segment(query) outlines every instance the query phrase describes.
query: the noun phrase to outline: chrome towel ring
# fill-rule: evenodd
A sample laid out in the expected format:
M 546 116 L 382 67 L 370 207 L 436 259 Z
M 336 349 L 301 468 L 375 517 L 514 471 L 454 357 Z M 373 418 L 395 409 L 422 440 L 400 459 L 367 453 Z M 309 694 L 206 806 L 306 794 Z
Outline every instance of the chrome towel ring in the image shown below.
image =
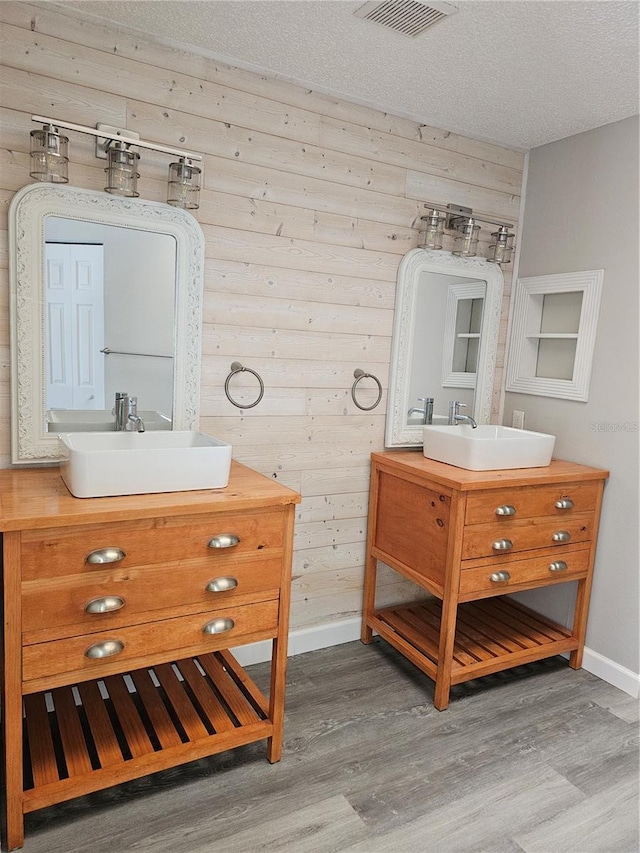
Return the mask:
M 264 384 L 262 379 L 258 373 L 252 369 L 245 367 L 240 362 L 233 362 L 231 365 L 231 371 L 225 381 L 224 390 L 229 401 L 235 406 L 242 409 L 248 409 L 254 407 L 260 403 L 264 394 Z M 258 397 L 254 402 L 246 404 L 238 402 L 233 398 L 229 392 L 229 385 L 231 380 L 234 375 L 242 372 L 248 372 L 255 376 L 259 383 L 260 388 Z
M 359 368 L 354 371 L 355 380 L 351 389 L 351 394 L 354 404 L 360 409 L 364 411 L 370 411 L 377 407 L 381 400 L 382 396 L 382 387 L 379 379 L 375 376 L 366 372 Z M 359 403 L 356 398 L 356 387 L 360 381 L 369 378 L 373 379 L 378 388 L 378 395 L 376 401 L 370 406 L 364 406 Z

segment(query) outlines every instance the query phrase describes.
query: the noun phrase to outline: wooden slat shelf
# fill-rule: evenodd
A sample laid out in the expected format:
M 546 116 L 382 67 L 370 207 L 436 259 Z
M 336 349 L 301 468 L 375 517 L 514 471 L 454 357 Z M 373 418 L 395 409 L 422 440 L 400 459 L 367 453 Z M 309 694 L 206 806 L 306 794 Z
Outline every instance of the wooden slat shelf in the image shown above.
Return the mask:
M 221 651 L 52 690 L 25 696 L 24 812 L 30 811 L 169 767 L 273 735 L 273 724 L 268 718 L 268 700 L 228 651 Z M 135 686 L 135 694 L 130 691 L 127 681 Z
M 455 684 L 511 667 L 576 649 L 579 643 L 570 631 L 507 597 L 497 597 L 459 604 L 458 609 L 452 664 L 451 683 Z M 439 638 L 442 606 L 439 599 L 430 599 L 423 603 L 397 606 L 376 611 L 369 621 L 370 627 L 406 655 L 433 679 L 438 668 Z

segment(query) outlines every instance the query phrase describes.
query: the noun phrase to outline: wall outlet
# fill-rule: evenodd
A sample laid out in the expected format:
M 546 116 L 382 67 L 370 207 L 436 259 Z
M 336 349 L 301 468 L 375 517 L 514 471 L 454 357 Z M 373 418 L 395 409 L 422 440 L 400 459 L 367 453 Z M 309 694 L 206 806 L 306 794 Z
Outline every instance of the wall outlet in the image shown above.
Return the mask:
M 525 413 L 522 411 L 514 410 L 512 414 L 512 427 L 518 429 L 524 429 Z

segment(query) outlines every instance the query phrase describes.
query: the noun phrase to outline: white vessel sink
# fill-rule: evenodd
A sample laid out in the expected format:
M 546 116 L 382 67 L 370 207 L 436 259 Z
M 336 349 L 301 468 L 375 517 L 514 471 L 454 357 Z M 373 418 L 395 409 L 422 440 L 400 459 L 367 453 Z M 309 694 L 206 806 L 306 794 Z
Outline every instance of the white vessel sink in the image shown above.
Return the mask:
M 60 473 L 71 494 L 80 498 L 224 488 L 228 484 L 232 450 L 231 445 L 205 434 L 194 431 L 162 431 L 158 432 L 110 432 L 60 433 L 58 437 L 64 446 L 65 457 L 60 463 Z
M 491 470 L 536 467 L 544 467 L 550 464 L 556 436 L 526 430 L 522 430 L 496 425 L 480 425 L 475 429 L 466 423 L 453 426 L 423 426 L 423 452 L 425 457 L 470 470 Z
M 109 410 L 57 410 L 53 409 L 46 412 L 47 431 L 57 433 L 75 432 L 114 431 L 114 413 Z M 172 420 L 158 411 L 148 410 L 143 410 L 138 413 L 145 425 L 145 430 L 171 430 Z

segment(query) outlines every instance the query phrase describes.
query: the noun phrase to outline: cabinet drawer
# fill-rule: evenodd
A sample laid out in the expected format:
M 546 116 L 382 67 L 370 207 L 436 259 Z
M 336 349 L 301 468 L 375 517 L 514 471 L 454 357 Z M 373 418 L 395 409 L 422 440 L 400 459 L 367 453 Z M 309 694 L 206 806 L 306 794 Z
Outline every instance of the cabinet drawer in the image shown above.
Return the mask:
M 462 560 L 543 548 L 556 547 L 560 550 L 569 545 L 591 540 L 594 519 L 593 514 L 583 514 L 559 519 L 555 518 L 513 519 L 508 527 L 499 522 L 465 527 L 462 552 Z
M 232 603 L 247 603 L 247 596 L 277 598 L 283 562 L 278 555 L 268 559 L 247 557 L 234 563 L 226 562 L 223 574 L 207 559 L 181 563 L 177 568 L 171 564 L 148 568 L 121 568 L 26 582 L 22 586 L 22 619 L 23 641 L 29 643 L 57 637 L 131 625 L 152 619 L 180 615 L 180 609 L 195 611 L 225 607 Z M 37 636 L 46 631 L 47 637 Z
M 464 597 L 474 593 L 503 594 L 511 588 L 524 584 L 546 585 L 553 582 L 573 579 L 585 575 L 588 570 L 590 550 L 576 550 L 560 554 L 501 563 L 499 566 L 487 565 L 471 569 L 463 569 L 460 578 L 460 596 Z
M 505 526 L 517 519 L 544 516 L 554 516 L 560 520 L 576 514 L 594 512 L 601 487 L 601 481 L 595 482 L 532 486 L 504 489 L 497 489 L 475 492 L 468 495 L 465 516 L 465 525 L 472 525 L 499 520 Z M 502 515 L 506 510 L 511 515 Z M 563 506 L 555 506 L 561 502 Z
M 211 562 L 212 567 L 243 555 L 283 548 L 283 514 L 279 511 L 152 519 L 140 521 L 23 532 L 21 543 L 22 574 L 23 580 L 30 580 L 104 570 L 105 564 L 86 562 L 90 553 L 107 549 L 118 550 L 124 555 L 110 563 L 111 567 L 125 568 L 201 558 Z M 222 547 L 209 547 L 209 542 L 217 537 Z M 224 539 L 225 534 L 230 534 L 238 540 L 237 544 L 231 544 L 235 539 Z
M 278 600 L 266 602 L 165 620 L 43 643 L 23 647 L 23 681 L 33 683 L 26 686 L 26 693 L 43 687 L 43 679 L 49 685 L 66 683 L 70 680 L 96 678 L 150 662 L 170 661 L 175 658 L 225 648 L 245 642 L 273 637 L 277 634 Z M 100 644 L 117 643 L 123 647 L 117 653 L 101 657 L 88 657 L 88 649 L 99 650 Z M 204 633 L 204 626 L 217 619 L 219 633 Z

